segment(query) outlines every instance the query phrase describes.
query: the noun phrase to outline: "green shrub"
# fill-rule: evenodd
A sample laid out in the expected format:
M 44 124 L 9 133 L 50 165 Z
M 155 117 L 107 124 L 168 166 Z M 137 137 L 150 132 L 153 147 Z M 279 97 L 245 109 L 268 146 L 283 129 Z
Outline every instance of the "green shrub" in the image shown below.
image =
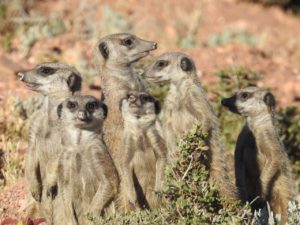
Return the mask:
M 119 215 L 101 220 L 94 220 L 91 224 L 99 224 L 100 221 L 106 224 L 248 224 L 251 220 L 251 212 L 249 206 L 243 206 L 238 202 L 231 202 L 220 195 L 215 186 L 208 182 L 207 155 L 208 146 L 205 144 L 207 135 L 202 132 L 200 126 L 194 126 L 183 139 L 179 141 L 180 152 L 176 161 L 166 169 L 166 174 L 164 191 L 161 194 L 165 204 L 161 208 L 157 209 L 131 212 L 125 215 Z

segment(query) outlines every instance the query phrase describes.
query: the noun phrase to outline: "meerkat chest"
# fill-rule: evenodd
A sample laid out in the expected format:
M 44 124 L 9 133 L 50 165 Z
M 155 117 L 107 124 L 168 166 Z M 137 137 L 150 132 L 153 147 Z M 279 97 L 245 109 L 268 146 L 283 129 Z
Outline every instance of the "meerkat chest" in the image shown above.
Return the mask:
M 165 128 L 166 126 L 171 127 L 174 132 L 175 132 L 176 136 L 181 136 L 185 134 L 188 130 L 192 128 L 193 124 L 195 124 L 197 120 L 195 116 L 191 114 L 187 107 L 186 108 L 184 104 L 181 105 L 177 103 L 174 102 L 166 107 L 163 112 L 163 123 Z

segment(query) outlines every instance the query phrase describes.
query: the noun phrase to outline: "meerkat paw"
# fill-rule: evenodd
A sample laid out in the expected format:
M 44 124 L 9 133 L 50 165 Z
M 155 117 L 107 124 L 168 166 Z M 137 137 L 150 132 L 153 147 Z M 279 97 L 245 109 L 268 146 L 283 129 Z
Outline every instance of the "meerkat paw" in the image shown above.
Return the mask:
M 53 186 L 49 186 L 47 189 L 47 197 L 53 199 L 51 200 L 55 199 L 56 195 L 57 196 L 58 189 L 57 185 L 51 185 Z
M 134 211 L 135 210 L 140 207 L 138 207 L 138 202 L 137 201 L 133 202 L 132 201 L 128 201 L 130 209 Z
M 97 218 L 101 217 L 102 213 L 102 210 L 98 209 L 91 209 L 89 210 L 88 211 L 87 216 L 90 218 Z

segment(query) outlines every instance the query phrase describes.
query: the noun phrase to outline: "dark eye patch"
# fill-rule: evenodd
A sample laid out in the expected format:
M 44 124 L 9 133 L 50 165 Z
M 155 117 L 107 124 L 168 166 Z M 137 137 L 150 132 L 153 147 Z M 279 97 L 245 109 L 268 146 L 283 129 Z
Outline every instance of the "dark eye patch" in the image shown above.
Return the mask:
M 134 41 L 131 37 L 127 38 L 121 40 L 121 45 L 129 47 L 133 45 Z
M 77 107 L 77 103 L 76 102 L 68 101 L 66 106 L 67 106 L 68 109 L 75 109 Z
M 169 65 L 169 61 L 165 60 L 160 60 L 156 62 L 155 67 L 159 69 L 162 69 Z
M 51 67 L 43 66 L 44 67 L 41 67 L 38 69 L 38 73 L 44 76 L 48 76 L 54 74 L 56 71 L 57 70 Z
M 250 98 L 251 96 L 252 98 L 252 93 L 247 92 L 243 92 L 239 94 L 239 98 L 244 101 Z
M 154 102 L 154 98 L 150 95 L 142 95 L 141 94 L 140 99 L 142 103 L 150 102 Z
M 96 101 L 92 101 L 94 102 L 88 102 L 86 105 L 86 109 L 90 111 L 92 111 L 99 107 L 99 103 Z

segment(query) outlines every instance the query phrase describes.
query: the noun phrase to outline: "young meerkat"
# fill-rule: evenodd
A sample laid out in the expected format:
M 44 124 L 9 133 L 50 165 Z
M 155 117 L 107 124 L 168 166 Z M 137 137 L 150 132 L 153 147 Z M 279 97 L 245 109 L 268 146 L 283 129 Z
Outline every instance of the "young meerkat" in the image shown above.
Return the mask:
M 25 160 L 25 176 L 31 195 L 36 202 L 29 208 L 28 213 L 29 215 L 33 215 L 35 210 L 39 208 L 37 213 L 47 215 L 47 217 L 51 214 L 48 207 L 52 207 L 46 203 L 47 195 L 53 199 L 56 193 L 55 182 L 55 165 L 59 156 L 60 150 L 60 136 L 57 129 L 58 129 L 56 108 L 63 100 L 77 92 L 79 92 L 81 88 L 81 75 L 74 67 L 59 63 L 43 63 L 30 70 L 18 73 L 21 81 L 31 90 L 39 93 L 44 96 L 44 102 L 42 108 L 35 112 L 30 122 L 29 137 L 29 148 Z M 38 204 L 43 201 L 42 205 Z M 47 194 L 47 188 L 49 191 Z
M 110 111 L 104 127 L 104 138 L 109 150 L 113 155 L 117 151 L 116 149 L 120 144 L 120 137 L 123 125 L 122 122 L 122 117 L 118 107 L 120 100 L 124 96 L 130 91 L 145 91 L 146 87 L 138 76 L 133 71 L 132 64 L 143 58 L 149 54 L 149 52 L 155 50 L 157 47 L 157 43 L 151 41 L 147 41 L 139 38 L 134 35 L 126 33 L 121 33 L 117 34 L 109 35 L 100 39 L 96 45 L 94 52 L 95 60 L 95 65 L 99 73 L 101 80 L 101 85 L 103 89 L 104 100 Z
M 58 224 L 87 224 L 87 214 L 98 217 L 102 215 L 105 209 L 114 198 L 118 190 L 119 180 L 115 166 L 103 140 L 102 131 L 103 123 L 107 115 L 107 106 L 92 96 L 73 96 L 64 101 L 57 110 L 61 123 L 61 131 L 63 143 L 63 151 L 60 157 L 58 168 L 59 173 L 58 178 L 58 188 L 62 193 L 63 209 L 58 208 L 57 214 L 64 213 L 57 218 Z
M 123 148 L 122 155 L 120 160 L 122 193 L 121 194 L 122 200 L 125 200 L 125 210 L 132 209 L 137 207 L 144 208 L 151 208 L 159 206 L 159 200 L 157 195 L 162 191 L 163 180 L 167 157 L 167 151 L 164 140 L 160 135 L 156 127 L 156 119 L 160 109 L 160 103 L 150 95 L 144 92 L 130 92 L 127 96 L 120 101 L 120 108 L 124 122 L 123 139 Z
M 276 126 L 274 121 L 275 99 L 271 93 L 263 89 L 256 87 L 247 87 L 240 90 L 233 96 L 222 100 L 222 105 L 226 107 L 232 112 L 241 115 L 246 118 L 246 123 L 238 137 L 235 152 L 235 163 L 236 183 L 240 191 L 241 199 L 245 202 L 253 202 L 252 207 L 256 209 L 264 207 L 267 200 L 273 211 L 281 215 L 281 223 L 286 222 L 287 214 L 288 202 L 292 200 L 293 194 L 289 161 L 287 155 L 279 138 Z
M 219 123 L 216 115 L 200 83 L 193 60 L 185 54 L 177 52 L 167 52 L 157 58 L 153 64 L 149 68 L 146 73 L 146 79 L 150 82 L 157 82 L 170 81 L 170 86 L 162 110 L 162 115 L 161 119 L 163 128 L 163 131 L 169 153 L 169 157 L 174 158 L 178 152 L 177 141 L 192 128 L 195 123 L 201 125 L 203 131 L 208 134 L 208 143 L 209 149 L 208 154 L 209 162 L 210 178 L 216 182 L 221 193 L 232 199 L 236 199 L 238 194 L 235 185 L 230 180 L 228 176 L 227 166 L 225 162 L 225 154 L 220 139 Z

